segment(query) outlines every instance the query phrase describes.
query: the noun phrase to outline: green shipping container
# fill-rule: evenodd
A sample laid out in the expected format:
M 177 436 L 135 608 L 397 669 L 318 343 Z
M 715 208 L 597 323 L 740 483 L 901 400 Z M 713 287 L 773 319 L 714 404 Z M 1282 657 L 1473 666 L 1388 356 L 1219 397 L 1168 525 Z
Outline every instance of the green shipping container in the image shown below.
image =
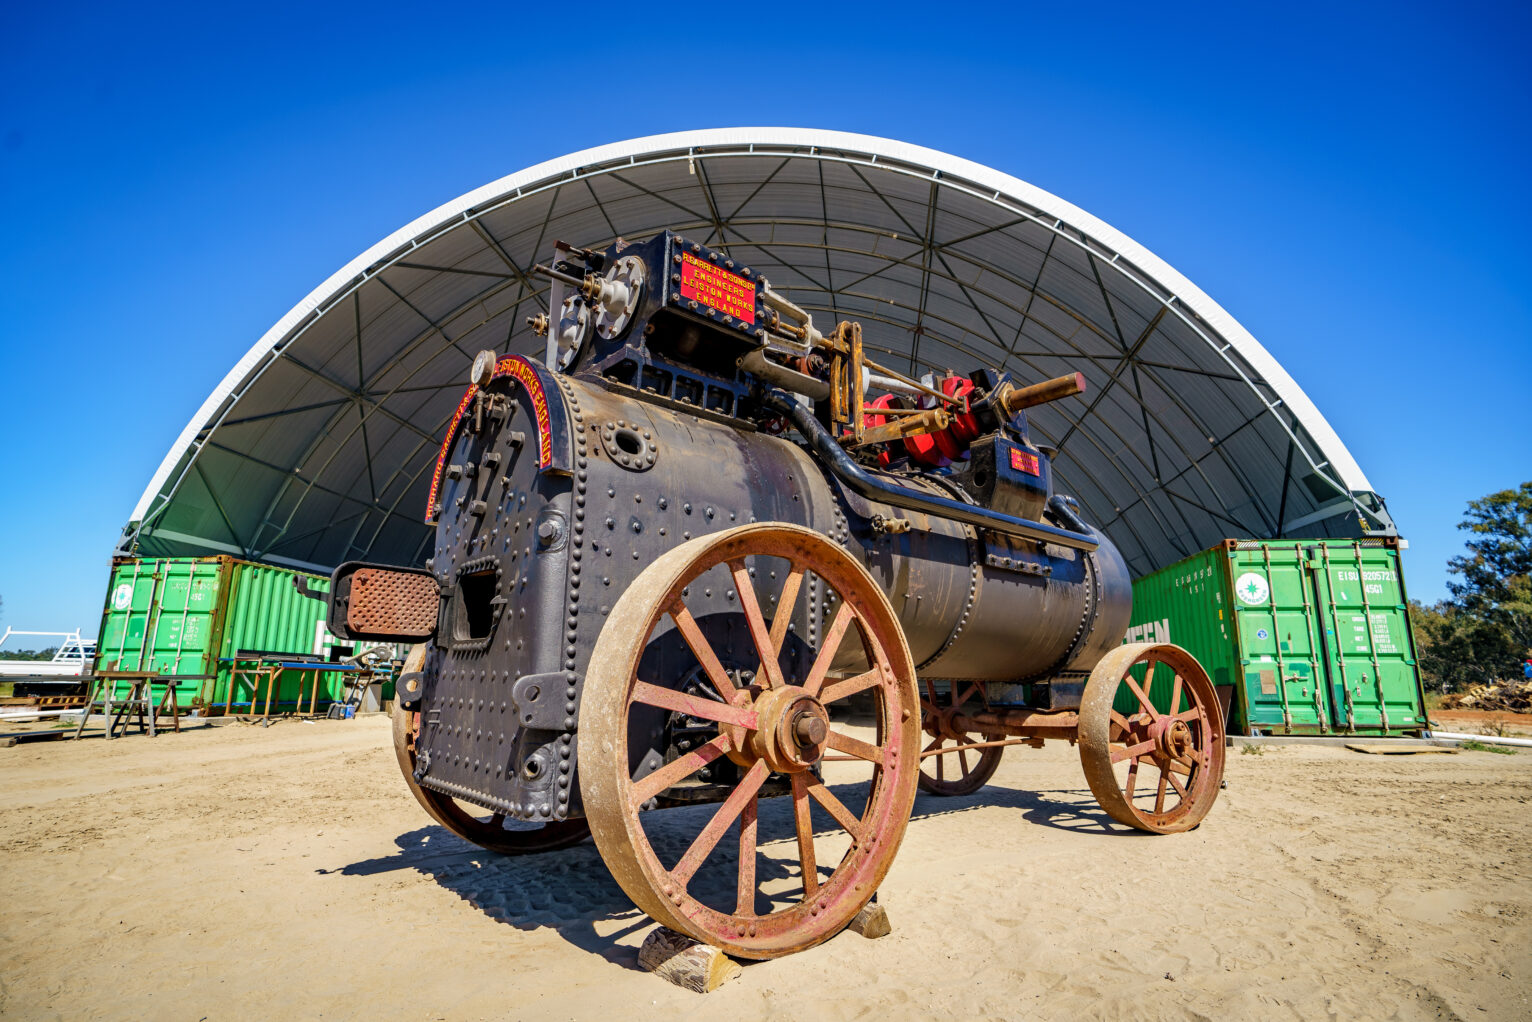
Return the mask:
M 324 624 L 326 603 L 300 594 L 293 579 L 304 578 L 313 592 L 328 592 L 328 578 L 224 556 L 201 558 L 114 558 L 99 634 L 94 670 L 98 674 L 149 672 L 186 678 L 176 683 L 176 699 L 183 710 L 200 706 L 220 713 L 227 700 L 235 652 L 254 651 L 295 654 L 321 653 L 332 640 Z M 306 705 L 313 674 L 290 671 L 279 676 L 278 690 L 272 694 L 272 709 L 295 707 L 301 691 Z M 344 697 L 344 674 L 330 671 L 319 675 L 318 704 Z M 246 675 L 234 688 L 233 708 L 248 709 L 252 690 Z M 265 682 L 261 686 L 261 710 L 265 702 Z M 164 690 L 155 686 L 156 700 Z
M 1125 642 L 1158 641 L 1181 645 L 1199 660 L 1221 693 L 1230 692 L 1229 728 L 1230 734 L 1402 734 L 1419 732 L 1427 723 L 1397 539 L 1380 539 L 1229 541 L 1134 581 L 1133 620 Z

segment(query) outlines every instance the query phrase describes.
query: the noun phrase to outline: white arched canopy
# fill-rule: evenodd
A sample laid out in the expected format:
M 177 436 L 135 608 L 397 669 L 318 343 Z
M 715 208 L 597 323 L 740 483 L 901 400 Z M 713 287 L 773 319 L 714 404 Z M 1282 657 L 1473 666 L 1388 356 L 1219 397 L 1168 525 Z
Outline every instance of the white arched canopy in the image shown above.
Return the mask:
M 705 130 L 649 137 L 575 153 L 492 182 L 406 225 L 333 275 L 269 330 L 215 388 L 169 451 L 124 529 L 121 551 L 150 555 L 223 553 L 325 571 L 346 559 L 415 564 L 426 557 L 430 533 L 423 519 L 432 458 L 479 349 L 540 355 L 543 345 L 525 323 L 545 302 L 546 282 L 529 275 L 557 240 L 594 248 L 674 228 L 731 254 L 823 320 L 859 319 L 870 349 L 915 372 L 994 366 L 1029 382 L 1080 370 L 1090 392 L 1029 412 L 1035 437 L 1060 448 L 1054 479 L 1119 546 L 1136 574 L 1154 570 L 1227 537 L 1350 536 L 1394 530 L 1383 503 L 1323 416 L 1266 349 L 1203 292 L 1139 244 L 1069 203 L 1009 175 L 923 147 L 841 132 L 770 128 Z

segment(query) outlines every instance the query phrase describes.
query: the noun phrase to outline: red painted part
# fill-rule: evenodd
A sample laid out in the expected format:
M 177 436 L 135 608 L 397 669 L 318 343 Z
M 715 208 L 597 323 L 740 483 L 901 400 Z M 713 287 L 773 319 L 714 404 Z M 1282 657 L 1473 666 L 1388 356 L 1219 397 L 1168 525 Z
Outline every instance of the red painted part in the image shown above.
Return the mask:
M 969 444 L 980 434 L 980 425 L 976 417 L 968 408 L 968 397 L 974 389 L 973 381 L 957 376 L 950 376 L 941 381 L 941 389 L 944 394 L 963 400 L 963 410 L 954 415 L 952 423 L 944 430 L 935 433 L 906 438 L 904 445 L 914 463 L 930 468 L 941 468 L 966 457 Z
M 538 430 L 538 457 L 540 470 L 547 468 L 552 460 L 552 436 L 547 399 L 537 373 L 526 359 L 520 356 L 511 355 L 498 360 L 490 381 L 508 376 L 514 378 L 528 394 L 534 419 Z M 478 391 L 478 386 L 471 383 L 456 409 L 447 429 L 445 438 L 439 452 L 429 492 L 425 520 L 428 524 L 435 522 L 435 506 L 447 460 L 455 442 L 460 424 Z
M 889 417 L 869 412 L 868 409 L 879 409 L 897 407 L 901 407 L 901 401 L 894 394 L 886 394 L 876 399 L 864 403 L 863 428 L 868 429 L 884 425 Z M 893 460 L 887 444 L 878 454 L 878 466 L 886 469 Z

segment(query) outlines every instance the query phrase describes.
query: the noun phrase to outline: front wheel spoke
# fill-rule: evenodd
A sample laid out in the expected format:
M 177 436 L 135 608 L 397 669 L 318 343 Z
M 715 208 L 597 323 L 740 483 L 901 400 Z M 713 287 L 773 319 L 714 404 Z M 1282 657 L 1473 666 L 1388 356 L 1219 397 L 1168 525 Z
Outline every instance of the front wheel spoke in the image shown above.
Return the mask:
M 802 569 L 794 567 L 785 580 L 777 602 L 770 630 L 770 641 L 774 653 L 779 655 L 792 618 L 804 574 Z
M 729 734 L 722 734 L 701 746 L 688 752 L 633 783 L 632 792 L 632 802 L 635 806 L 640 805 L 693 774 L 729 751 L 732 746 L 732 740 Z
M 725 702 L 734 703 L 738 697 L 738 690 L 726 673 L 716 654 L 688 609 L 678 599 L 668 610 L 684 640 Z
M 807 774 L 795 773 L 791 775 L 795 828 L 803 880 L 805 898 L 811 897 L 818 889 L 817 863 L 815 855 L 813 827 L 806 781 Z
M 1154 811 L 1157 815 L 1163 812 L 1165 796 L 1167 788 L 1167 781 L 1168 773 L 1162 770 L 1160 774 L 1157 791 Z
M 970 773 L 967 757 L 967 752 L 963 748 L 959 747 L 958 754 L 961 772 L 965 776 Z
M 1175 715 L 1175 719 L 1187 722 L 1206 722 L 1206 716 L 1200 706 L 1195 706 L 1191 708 Z
M 760 667 L 769 688 L 779 688 L 785 684 L 770 633 L 759 605 L 748 569 L 742 560 L 728 562 L 728 566 L 732 573 L 736 591 L 751 635 L 760 660 Z
M 822 704 L 830 704 L 882 683 L 883 675 L 880 668 L 875 667 L 870 670 L 851 678 L 825 684 L 819 694 L 819 699 Z
M 1188 763 L 1178 759 L 1171 759 L 1167 765 L 1169 770 L 1187 777 L 1191 775 L 1195 763 Z
M 861 832 L 861 821 L 832 793 L 826 788 L 821 780 L 811 775 L 806 779 L 808 793 L 819 803 L 854 840 L 860 840 Z
M 770 770 L 764 760 L 757 760 L 692 843 L 670 874 L 680 887 L 685 888 L 705 860 L 716 846 L 723 834 L 743 812 L 747 804 L 752 802 Z
M 1177 673 L 1173 680 L 1172 692 L 1169 706 L 1169 710 L 1172 715 L 1178 714 L 1182 691 L 1183 681 L 1182 677 Z
M 1129 766 L 1126 779 L 1125 790 L 1125 795 L 1127 802 L 1131 803 L 1133 799 L 1134 791 L 1139 763 L 1138 759 L 1134 759 Z
M 826 740 L 829 747 L 863 760 L 877 764 L 881 766 L 884 760 L 883 750 L 877 747 L 853 738 L 842 733 L 831 730 Z
M 739 846 L 736 914 L 740 916 L 753 915 L 756 889 L 756 852 L 757 838 L 758 796 L 753 796 L 744 807 L 740 819 L 740 841 Z
M 1151 720 L 1157 720 L 1160 714 L 1153 706 L 1149 698 L 1145 693 L 1144 689 L 1139 686 L 1138 682 L 1129 675 L 1125 675 L 1123 680 L 1129 687 L 1139 701 L 1144 710 L 1149 714 Z M 1147 673 L 1146 680 L 1150 677 Z
M 702 698 L 644 682 L 640 681 L 634 683 L 632 701 L 660 708 L 682 713 L 695 718 L 753 729 L 758 726 L 757 713 L 752 709 Z
M 1110 760 L 1113 764 L 1129 759 L 1135 759 L 1153 750 L 1155 743 L 1152 739 L 1131 746 L 1115 749 L 1111 752 Z
M 1177 778 L 1174 771 L 1173 763 L 1170 769 L 1164 772 L 1163 776 L 1175 790 L 1183 801 L 1187 798 L 1187 790 Z
M 854 613 L 848 602 L 842 600 L 830 627 L 825 634 L 818 653 L 803 687 L 810 696 L 817 696 L 824 682 L 830 665 L 848 628 L 854 620 Z
M 1131 725 L 1127 718 L 1115 710 L 1110 710 L 1109 741 L 1121 741 L 1124 734 L 1131 730 Z

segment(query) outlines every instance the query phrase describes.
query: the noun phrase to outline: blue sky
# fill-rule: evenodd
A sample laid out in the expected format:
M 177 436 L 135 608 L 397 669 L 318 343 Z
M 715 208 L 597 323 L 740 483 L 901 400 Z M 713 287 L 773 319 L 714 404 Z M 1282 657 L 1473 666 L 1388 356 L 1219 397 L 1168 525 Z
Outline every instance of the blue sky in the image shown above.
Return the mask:
M 1285 5 L 1231 12 L 1223 6 L 1081 4 L 1078 11 L 887 4 L 854 18 L 822 5 L 604 5 L 451 7 L 376 3 L 358 7 L 5 5 L 0 21 L 0 450 L 5 468 L 0 491 L 0 626 L 96 629 L 113 542 L 161 457 L 208 392 L 259 335 L 337 267 L 418 214 L 496 177 L 580 148 L 663 131 L 744 124 L 811 126 L 879 134 L 947 151 L 1009 172 L 1076 203 L 1155 251 L 1233 313 L 1292 372 L 1344 439 L 1410 539 L 1406 577 L 1415 597 L 1441 598 L 1465 501 L 1532 478 L 1532 290 L 1528 283 L 1531 92 L 1527 16 L 1515 5 Z

